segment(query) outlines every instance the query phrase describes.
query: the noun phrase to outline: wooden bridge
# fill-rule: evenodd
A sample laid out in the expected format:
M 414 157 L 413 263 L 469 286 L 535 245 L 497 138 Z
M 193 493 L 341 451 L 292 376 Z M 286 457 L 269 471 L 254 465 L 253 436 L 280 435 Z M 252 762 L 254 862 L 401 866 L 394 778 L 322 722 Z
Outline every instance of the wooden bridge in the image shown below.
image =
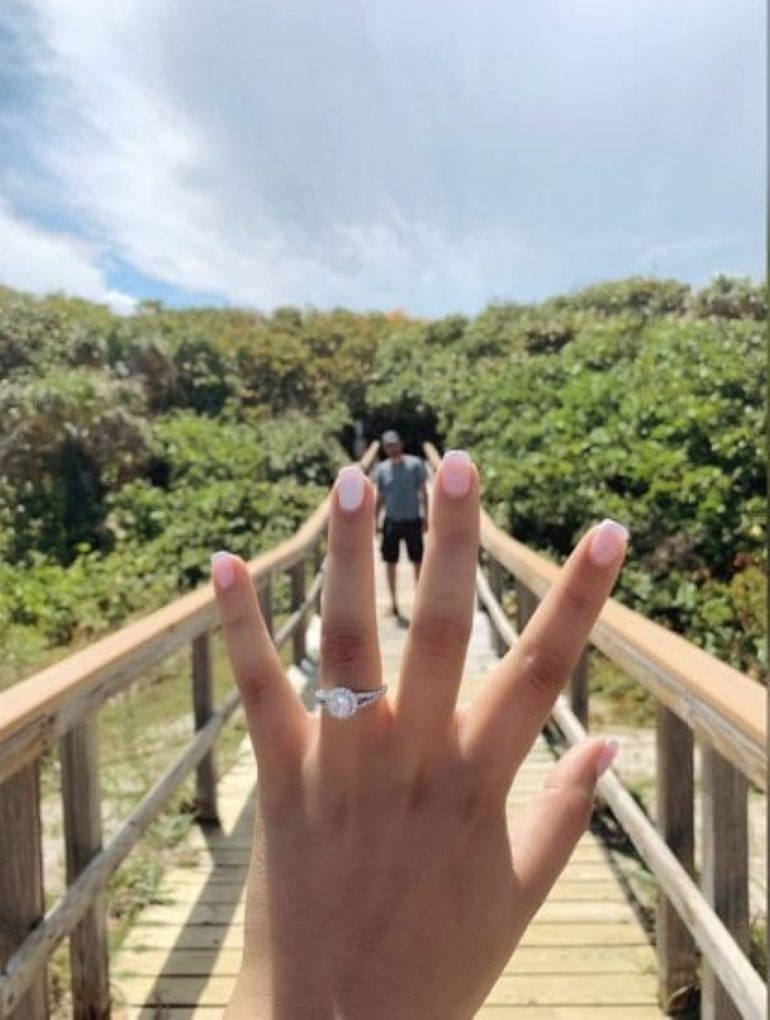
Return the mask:
M 236 690 L 217 708 L 213 707 L 210 640 L 217 623 L 213 592 L 208 585 L 0 694 L 0 1017 L 33 1020 L 48 1016 L 46 965 L 56 945 L 69 938 L 74 1017 L 221 1017 L 239 965 L 243 931 L 243 897 L 254 813 L 255 770 L 249 745 L 242 745 L 235 767 L 218 779 L 214 765 L 214 741 L 240 704 Z M 596 835 L 588 833 L 480 1012 L 480 1017 L 531 1020 L 644 1020 L 675 1012 L 684 990 L 700 986 L 702 1018 L 765 1017 L 766 985 L 747 959 L 749 927 L 747 827 L 747 783 L 766 788 L 765 691 L 760 685 L 658 626 L 610 600 L 591 635 L 591 643 L 654 694 L 657 706 L 657 829 L 611 770 L 599 783 L 599 794 L 658 882 L 658 906 L 654 940 L 646 933 L 611 866 L 608 852 Z M 141 801 L 107 845 L 103 847 L 96 729 L 99 707 L 137 680 L 145 670 L 189 642 L 192 646 L 192 693 L 196 733 L 180 758 Z M 146 909 L 116 959 L 109 961 L 105 905 L 105 884 L 192 769 L 196 774 L 200 826 L 191 837 L 197 862 L 165 874 L 163 904 Z M 461 697 L 470 697 L 496 657 L 514 640 L 559 569 L 501 532 L 483 515 L 477 613 Z M 311 695 L 328 500 L 289 541 L 252 561 L 250 568 L 278 646 L 291 645 L 292 674 L 306 696 Z M 68 891 L 45 913 L 41 846 L 39 764 L 42 753 L 59 743 L 68 877 Z M 550 724 L 568 744 L 583 738 L 588 712 L 588 659 L 584 656 Z M 553 761 L 553 751 L 542 736 L 518 776 L 509 800 L 511 813 L 536 790 Z M 394 677 L 404 633 L 392 618 L 380 612 L 384 675 Z M 700 879 L 695 884 L 694 741 L 701 753 Z M 291 606 L 284 620 L 273 609 L 274 582 L 283 571 L 290 575 Z M 401 568 L 402 602 L 409 614 L 409 572 Z M 510 621 L 501 604 L 515 591 L 515 619 Z

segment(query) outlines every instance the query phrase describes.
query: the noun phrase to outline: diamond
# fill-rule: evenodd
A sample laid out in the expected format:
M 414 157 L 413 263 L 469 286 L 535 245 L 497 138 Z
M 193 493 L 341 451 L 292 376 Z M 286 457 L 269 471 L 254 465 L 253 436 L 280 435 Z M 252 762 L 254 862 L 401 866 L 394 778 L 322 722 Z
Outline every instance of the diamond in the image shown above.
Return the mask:
M 357 700 L 353 691 L 343 687 L 339 687 L 330 690 L 327 695 L 325 700 L 327 709 L 332 716 L 338 719 L 346 719 L 352 717 L 358 709 Z

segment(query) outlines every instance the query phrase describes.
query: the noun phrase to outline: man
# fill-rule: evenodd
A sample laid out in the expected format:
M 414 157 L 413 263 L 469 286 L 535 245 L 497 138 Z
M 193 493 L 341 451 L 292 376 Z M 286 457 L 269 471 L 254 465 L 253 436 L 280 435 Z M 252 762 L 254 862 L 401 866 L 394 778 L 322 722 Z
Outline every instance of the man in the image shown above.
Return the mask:
M 423 553 L 423 532 L 427 530 L 428 504 L 425 466 L 420 458 L 404 454 L 400 437 L 394 430 L 387 430 L 381 440 L 387 459 L 379 463 L 373 473 L 372 479 L 378 490 L 376 505 L 376 520 L 379 521 L 381 507 L 386 507 L 382 528 L 381 554 L 386 565 L 392 615 L 399 617 L 396 581 L 396 574 L 401 542 L 405 543 L 417 580 L 419 576 Z

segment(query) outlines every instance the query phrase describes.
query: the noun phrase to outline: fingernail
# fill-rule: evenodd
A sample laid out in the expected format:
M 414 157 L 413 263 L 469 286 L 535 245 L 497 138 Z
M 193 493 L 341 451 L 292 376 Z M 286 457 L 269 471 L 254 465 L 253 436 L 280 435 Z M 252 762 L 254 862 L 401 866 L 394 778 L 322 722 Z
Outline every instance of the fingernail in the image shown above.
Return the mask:
M 343 511 L 352 512 L 358 509 L 363 502 L 364 494 L 365 476 L 359 467 L 353 465 L 344 468 L 338 473 L 337 493 L 339 506 Z
M 597 777 L 601 777 L 611 765 L 617 756 L 619 749 L 619 744 L 616 739 L 612 738 L 606 741 L 596 761 L 596 767 Z
M 232 559 L 229 553 L 225 551 L 219 551 L 214 554 L 211 559 L 211 570 L 212 576 L 216 584 L 220 589 L 225 590 L 231 587 L 235 579 L 235 574 Z
M 608 566 L 622 555 L 629 537 L 628 531 L 622 524 L 610 519 L 605 519 L 596 529 L 590 542 L 589 553 L 591 558 L 595 565 L 602 567 Z
M 453 450 L 445 453 L 442 461 L 440 474 L 443 491 L 452 498 L 462 498 L 470 491 L 472 476 L 471 459 L 466 452 L 459 450 Z

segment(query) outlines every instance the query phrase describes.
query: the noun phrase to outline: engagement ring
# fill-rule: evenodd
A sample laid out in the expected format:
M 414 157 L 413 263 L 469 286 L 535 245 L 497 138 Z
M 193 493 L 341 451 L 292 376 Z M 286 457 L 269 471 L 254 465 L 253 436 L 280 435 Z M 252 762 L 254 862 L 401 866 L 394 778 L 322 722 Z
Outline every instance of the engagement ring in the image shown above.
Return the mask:
M 348 719 L 355 715 L 359 709 L 372 704 L 380 698 L 387 691 L 387 685 L 383 685 L 374 691 L 357 692 L 345 687 L 337 687 L 316 692 L 316 699 L 320 706 L 328 711 L 336 719 Z

